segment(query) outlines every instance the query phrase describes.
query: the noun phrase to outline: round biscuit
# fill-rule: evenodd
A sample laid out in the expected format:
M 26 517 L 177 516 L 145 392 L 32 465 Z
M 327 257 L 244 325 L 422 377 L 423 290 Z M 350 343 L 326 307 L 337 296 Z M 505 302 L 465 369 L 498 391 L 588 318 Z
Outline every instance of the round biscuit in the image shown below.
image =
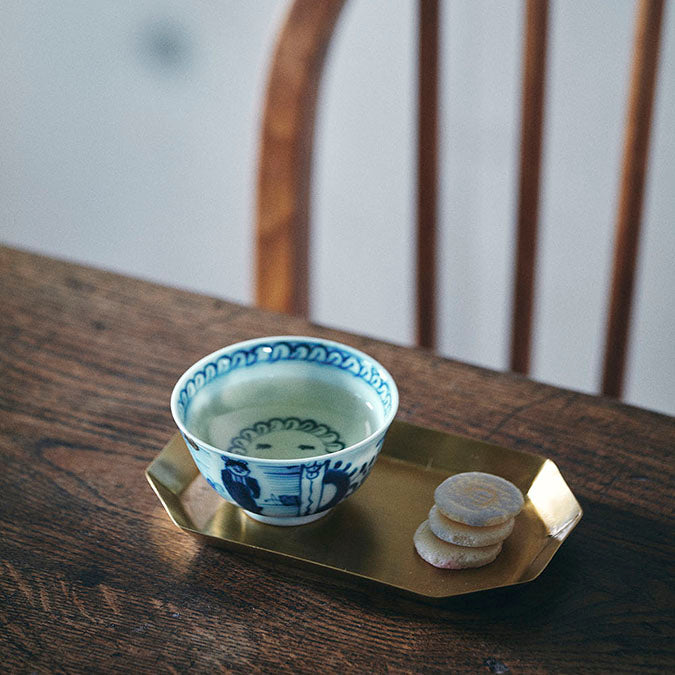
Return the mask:
M 484 527 L 503 523 L 517 515 L 523 507 L 524 501 L 523 496 L 519 489 L 508 480 L 495 475 L 481 472 L 467 472 L 454 475 L 442 482 L 434 492 L 435 502 L 442 514 L 451 520 L 475 527 Z
M 432 532 L 429 526 L 429 521 L 425 520 L 418 528 L 415 533 L 413 539 L 417 552 L 423 560 L 438 568 L 459 570 L 460 569 L 480 567 L 491 563 L 498 555 L 502 547 L 501 543 L 490 546 L 477 548 L 459 546 L 439 540 Z
M 504 541 L 512 532 L 514 525 L 515 519 L 511 518 L 503 523 L 485 527 L 474 527 L 451 520 L 442 514 L 435 504 L 429 512 L 429 522 L 430 528 L 434 535 L 445 542 L 467 547 L 481 547 L 493 545 Z

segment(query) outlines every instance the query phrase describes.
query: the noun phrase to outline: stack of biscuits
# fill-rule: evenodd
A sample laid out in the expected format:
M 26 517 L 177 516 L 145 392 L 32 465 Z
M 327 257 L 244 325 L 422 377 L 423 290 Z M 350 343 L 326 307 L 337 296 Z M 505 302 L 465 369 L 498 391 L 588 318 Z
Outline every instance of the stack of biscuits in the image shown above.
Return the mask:
M 439 485 L 434 492 L 435 503 L 429 512 L 429 517 L 418 528 L 414 536 L 414 544 L 419 555 L 427 562 L 436 567 L 447 569 L 460 569 L 478 567 L 491 563 L 501 551 L 503 542 L 512 532 L 516 515 L 521 511 L 524 503 L 521 491 L 508 480 L 491 474 L 479 472 L 467 472 L 452 476 Z

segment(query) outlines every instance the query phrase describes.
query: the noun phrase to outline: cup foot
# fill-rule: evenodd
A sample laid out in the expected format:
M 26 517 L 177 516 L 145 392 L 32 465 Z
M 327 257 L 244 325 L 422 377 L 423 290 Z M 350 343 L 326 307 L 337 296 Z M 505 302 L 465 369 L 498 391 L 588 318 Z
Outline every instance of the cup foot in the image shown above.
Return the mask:
M 267 524 L 278 526 L 294 526 L 307 524 L 317 520 L 323 517 L 333 509 L 330 509 L 305 516 L 289 517 L 275 517 L 262 515 L 244 510 L 244 513 L 248 516 L 257 521 Z

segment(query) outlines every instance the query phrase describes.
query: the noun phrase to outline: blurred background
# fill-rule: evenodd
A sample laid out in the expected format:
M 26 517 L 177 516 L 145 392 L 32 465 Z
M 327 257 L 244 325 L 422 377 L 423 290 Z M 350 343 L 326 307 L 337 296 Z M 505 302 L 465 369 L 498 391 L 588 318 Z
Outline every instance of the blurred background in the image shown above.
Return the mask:
M 0 239 L 3 243 L 245 303 L 252 303 L 253 239 L 257 147 L 267 64 L 289 1 L 63 0 L 59 3 L 5 0 L 0 28 L 0 204 Z M 311 303 L 313 321 L 407 345 L 413 338 L 417 4 L 409 0 L 350 0 L 344 10 L 328 61 L 319 103 L 314 182 Z M 570 2 L 555 1 L 551 10 L 533 368 L 533 378 L 588 392 L 596 392 L 599 384 L 635 6 L 633 0 Z M 497 370 L 507 368 L 517 166 L 523 5 L 520 1 L 446 0 L 442 4 L 441 152 L 440 353 Z M 666 7 L 625 395 L 626 401 L 675 415 L 675 12 Z

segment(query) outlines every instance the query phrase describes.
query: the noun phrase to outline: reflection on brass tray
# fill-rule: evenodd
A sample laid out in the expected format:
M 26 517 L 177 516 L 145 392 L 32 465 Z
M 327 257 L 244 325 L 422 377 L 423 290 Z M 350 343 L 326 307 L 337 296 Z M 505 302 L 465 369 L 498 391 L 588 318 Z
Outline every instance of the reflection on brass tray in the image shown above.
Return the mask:
M 247 517 L 242 510 L 219 497 L 199 474 L 179 433 L 174 436 L 145 472 L 148 479 L 174 523 L 186 532 L 220 546 L 283 557 L 331 571 L 358 577 L 428 599 L 438 599 L 531 581 L 540 574 L 583 515 L 580 507 L 555 464 L 546 458 L 395 421 L 371 474 L 360 490 L 326 517 L 311 524 L 289 528 L 262 524 Z M 500 475 L 517 485 L 526 496 L 525 507 L 516 519 L 514 530 L 496 561 L 485 567 L 455 572 L 436 569 L 418 558 L 411 539 L 420 522 L 427 517 L 435 487 L 449 475 L 464 471 L 481 471 Z

